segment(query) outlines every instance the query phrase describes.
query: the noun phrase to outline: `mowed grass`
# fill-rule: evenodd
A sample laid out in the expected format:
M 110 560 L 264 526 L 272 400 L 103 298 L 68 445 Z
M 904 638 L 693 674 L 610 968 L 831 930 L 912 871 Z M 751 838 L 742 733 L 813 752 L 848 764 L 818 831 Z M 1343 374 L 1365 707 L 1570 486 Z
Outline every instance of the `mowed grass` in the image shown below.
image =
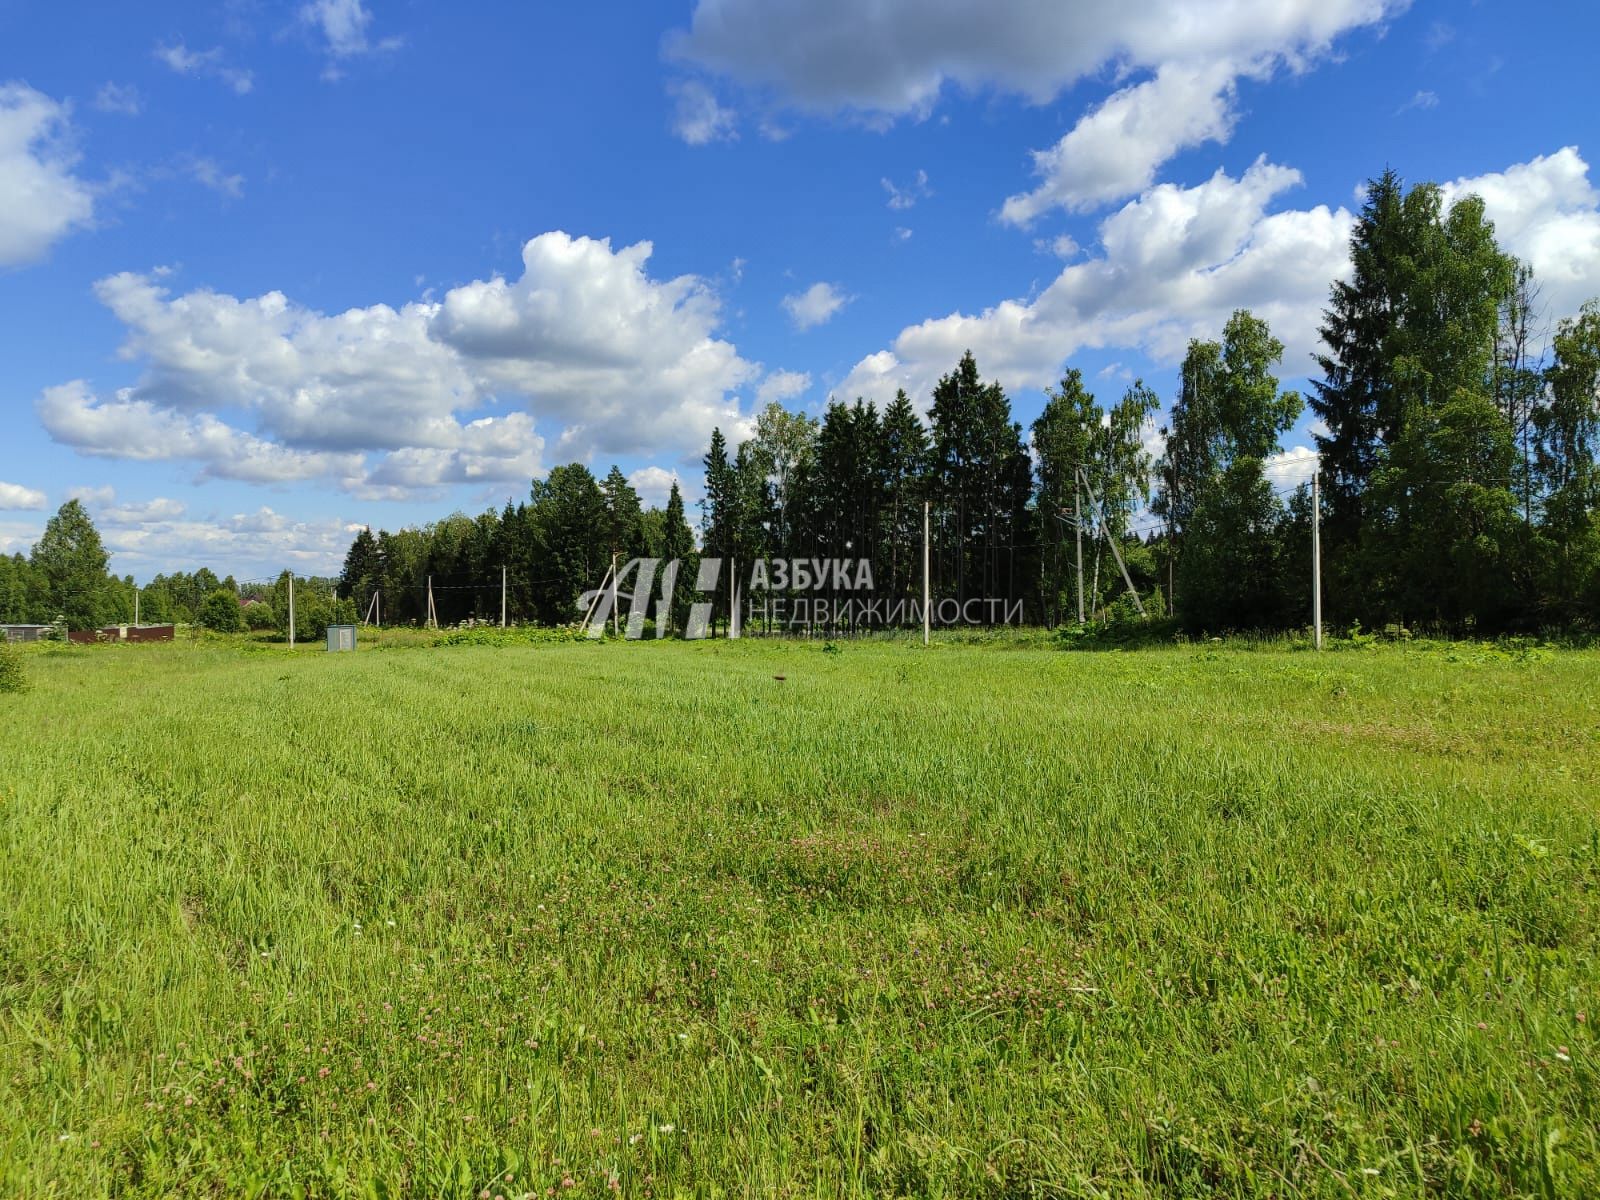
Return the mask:
M 368 649 L 351 655 L 222 644 L 55 650 L 27 656 L 33 690 L 0 701 L 0 1192 L 19 1195 L 659 1196 L 1600 1196 L 1595 1021 L 1600 1019 L 1600 655 L 1459 649 L 1300 653 L 1207 648 L 1095 654 L 978 645 L 745 642 Z

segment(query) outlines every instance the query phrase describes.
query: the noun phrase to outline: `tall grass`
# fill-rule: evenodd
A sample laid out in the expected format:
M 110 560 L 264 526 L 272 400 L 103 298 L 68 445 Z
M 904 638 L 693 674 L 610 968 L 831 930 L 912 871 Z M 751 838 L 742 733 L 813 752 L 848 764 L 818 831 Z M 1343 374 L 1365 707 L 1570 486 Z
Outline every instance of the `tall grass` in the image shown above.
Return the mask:
M 48 650 L 29 657 L 34 690 L 0 703 L 0 1192 L 40 1195 L 639 1195 L 1593 1196 L 1600 1193 L 1596 1068 L 1600 656 L 1393 647 L 1337 656 L 1217 647 L 1079 654 L 952 644 L 634 643 L 421 647 L 341 655 L 221 642 Z

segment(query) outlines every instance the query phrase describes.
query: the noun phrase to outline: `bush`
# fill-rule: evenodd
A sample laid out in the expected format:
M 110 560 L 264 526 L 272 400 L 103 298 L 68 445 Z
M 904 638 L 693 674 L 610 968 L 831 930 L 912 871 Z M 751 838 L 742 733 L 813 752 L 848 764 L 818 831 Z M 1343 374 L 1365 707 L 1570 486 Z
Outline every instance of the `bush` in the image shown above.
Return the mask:
M 235 593 L 227 589 L 217 589 L 206 596 L 201 606 L 198 620 L 200 625 L 215 632 L 224 633 L 235 633 L 243 631 L 245 626 L 239 601 Z
M 245 622 L 250 631 L 259 632 L 276 628 L 277 619 L 271 604 L 259 601 L 243 607 L 242 611 Z
M 20 693 L 28 689 L 21 655 L 0 636 L 0 693 Z

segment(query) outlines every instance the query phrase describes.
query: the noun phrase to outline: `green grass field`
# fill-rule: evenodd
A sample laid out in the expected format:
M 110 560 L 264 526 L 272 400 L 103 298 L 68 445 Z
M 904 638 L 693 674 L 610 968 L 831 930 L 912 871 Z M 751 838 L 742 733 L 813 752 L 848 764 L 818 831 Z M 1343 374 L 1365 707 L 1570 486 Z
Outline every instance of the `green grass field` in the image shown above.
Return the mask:
M 31 691 L 0 698 L 0 1186 L 6 1195 L 654 1196 L 1600 1196 L 1595 1020 L 1600 1020 L 1600 654 L 1447 647 L 1306 653 L 1207 647 L 1108 654 L 965 645 L 715 642 L 366 649 L 351 656 L 226 643 L 33 651 L 25 656 Z

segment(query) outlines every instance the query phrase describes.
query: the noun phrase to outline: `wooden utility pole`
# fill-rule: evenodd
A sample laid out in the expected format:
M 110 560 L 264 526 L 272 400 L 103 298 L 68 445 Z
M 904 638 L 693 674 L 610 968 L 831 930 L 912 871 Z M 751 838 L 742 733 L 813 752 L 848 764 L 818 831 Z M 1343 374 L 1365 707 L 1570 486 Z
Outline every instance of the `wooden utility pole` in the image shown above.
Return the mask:
M 931 509 L 931 502 L 924 500 L 923 556 L 923 623 L 924 645 L 928 646 L 930 641 L 931 619 L 930 541 Z
M 1323 646 L 1320 537 L 1320 468 L 1313 472 L 1312 489 L 1313 520 L 1312 528 L 1314 649 L 1321 652 Z

